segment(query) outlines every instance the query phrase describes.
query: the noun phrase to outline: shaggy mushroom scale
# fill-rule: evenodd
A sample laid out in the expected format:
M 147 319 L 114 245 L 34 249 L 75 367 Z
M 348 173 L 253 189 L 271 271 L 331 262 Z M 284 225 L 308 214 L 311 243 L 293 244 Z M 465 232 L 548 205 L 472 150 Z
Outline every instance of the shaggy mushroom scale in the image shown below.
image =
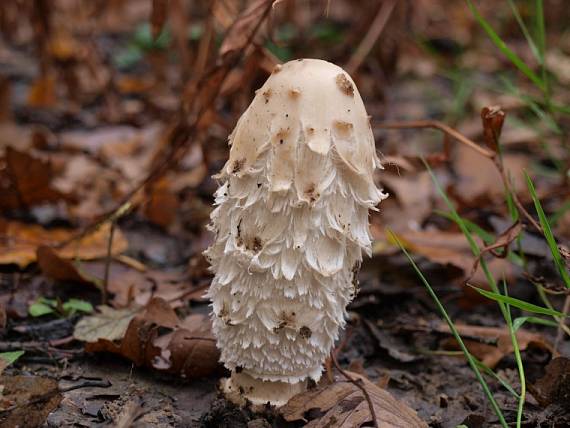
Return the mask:
M 215 242 L 206 252 L 215 276 L 209 291 L 213 309 L 213 328 L 223 363 L 233 374 L 223 383 L 226 394 L 238 401 L 246 398 L 255 404 L 283 405 L 295 394 L 305 389 L 309 378 L 317 382 L 321 376 L 323 365 L 345 323 L 346 307 L 356 294 L 356 276 L 364 253 L 370 255 L 371 243 L 367 214 L 386 196 L 374 185 L 373 172 L 380 166 L 368 117 L 360 95 L 352 79 L 339 67 L 321 60 L 301 59 L 277 67 L 239 120 L 229 139 L 231 147 L 229 160 L 217 177 L 221 184 L 216 193 L 210 228 L 215 234 Z

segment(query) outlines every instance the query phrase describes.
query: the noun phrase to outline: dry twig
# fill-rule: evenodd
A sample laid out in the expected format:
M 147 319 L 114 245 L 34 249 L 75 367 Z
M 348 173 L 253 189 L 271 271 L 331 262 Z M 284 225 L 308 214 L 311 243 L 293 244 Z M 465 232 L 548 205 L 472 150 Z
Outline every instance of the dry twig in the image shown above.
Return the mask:
M 352 76 L 360 66 L 372 49 L 383 31 L 392 13 L 396 4 L 396 0 L 387 0 L 382 2 L 378 12 L 367 33 L 360 43 L 355 52 L 350 59 L 346 67 L 346 71 Z
M 361 390 L 368 404 L 374 428 L 378 428 L 378 422 L 373 403 L 369 394 L 365 387 L 360 379 L 355 379 L 350 376 L 345 370 L 341 368 L 335 356 L 334 352 L 332 352 L 330 357 L 335 367 L 348 381 L 352 383 Z

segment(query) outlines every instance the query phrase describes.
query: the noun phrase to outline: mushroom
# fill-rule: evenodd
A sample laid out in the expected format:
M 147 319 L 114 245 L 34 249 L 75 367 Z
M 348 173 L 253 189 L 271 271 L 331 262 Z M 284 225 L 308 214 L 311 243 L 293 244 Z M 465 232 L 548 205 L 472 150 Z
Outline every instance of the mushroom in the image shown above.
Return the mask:
M 368 117 L 361 97 L 352 79 L 340 67 L 325 61 L 314 59 L 298 59 L 276 67 L 239 120 L 228 141 L 231 146 L 229 159 L 217 177 L 221 184 L 215 194 L 215 206 L 209 227 L 215 234 L 215 243 L 205 252 L 215 276 L 208 293 L 212 303 L 213 329 L 224 365 L 231 371 L 231 377 L 221 382 L 227 397 L 242 403 L 247 399 L 254 404 L 284 405 L 292 396 L 306 389 L 309 379 L 319 381 L 323 368 L 323 364 L 345 324 L 346 308 L 357 292 L 357 276 L 363 253 L 371 254 L 368 214 L 386 196 L 374 185 L 373 172 L 380 166 Z

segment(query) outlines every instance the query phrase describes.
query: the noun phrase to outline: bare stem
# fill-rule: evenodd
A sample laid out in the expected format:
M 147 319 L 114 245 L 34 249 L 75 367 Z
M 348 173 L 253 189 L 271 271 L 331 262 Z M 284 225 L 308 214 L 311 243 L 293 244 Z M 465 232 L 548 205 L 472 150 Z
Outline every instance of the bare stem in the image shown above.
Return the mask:
M 335 367 L 348 381 L 352 383 L 359 388 L 362 392 L 368 404 L 370 412 L 372 419 L 373 425 L 375 428 L 379 428 L 379 427 L 374 407 L 372 401 L 368 392 L 360 379 L 356 380 L 351 376 L 343 369 L 340 366 L 333 352 L 331 352 L 331 359 Z
M 112 250 L 112 243 L 114 235 L 115 225 L 115 221 L 112 220 L 110 230 L 107 248 L 107 253 L 105 267 L 104 278 L 102 290 L 102 304 L 107 304 L 108 298 L 108 285 L 109 279 Z
M 480 154 L 490 159 L 495 158 L 496 153 L 481 146 L 469 139 L 459 132 L 439 121 L 433 120 L 420 120 L 416 121 L 392 122 L 387 122 L 375 124 L 376 127 L 386 129 L 424 129 L 426 128 L 437 129 L 452 137 L 461 143 L 466 145 L 478 152 Z
M 347 72 L 352 76 L 360 66 L 376 43 L 387 23 L 391 15 L 396 4 L 396 0 L 391 0 L 389 1 L 382 1 L 378 12 L 367 33 L 360 43 L 352 57 L 350 59 L 346 67 Z

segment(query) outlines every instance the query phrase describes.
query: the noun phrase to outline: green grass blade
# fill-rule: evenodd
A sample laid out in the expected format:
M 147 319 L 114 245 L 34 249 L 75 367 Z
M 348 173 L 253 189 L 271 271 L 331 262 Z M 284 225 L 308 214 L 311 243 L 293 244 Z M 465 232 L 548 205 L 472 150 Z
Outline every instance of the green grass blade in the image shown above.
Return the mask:
M 520 396 L 508 382 L 479 360 L 475 357 L 473 357 L 477 365 L 483 372 L 492 377 L 497 381 L 515 397 L 518 399 Z
M 530 48 L 533 55 L 536 59 L 539 64 L 543 64 L 543 58 L 536 44 L 532 38 L 528 29 L 521 16 L 516 5 L 515 5 L 513 0 L 508 0 L 509 4 L 517 22 Z
M 480 237 L 485 244 L 489 245 L 495 242 L 495 237 L 492 233 L 488 232 L 476 224 L 464 218 L 462 220 L 467 227 L 470 232 L 475 234 Z M 451 221 L 455 222 L 454 216 L 450 213 L 445 211 L 439 210 L 434 210 L 434 213 L 443 217 Z
M 565 315 L 558 311 L 551 309 L 532 304 L 522 300 L 500 294 L 495 292 L 484 290 L 480 288 L 470 285 L 470 287 L 482 295 L 492 300 L 513 306 L 528 312 L 551 316 L 556 317 L 565 317 Z
M 567 270 L 559 250 L 558 246 L 551 229 L 550 224 L 539 200 L 533 183 L 529 176 L 525 170 L 525 175 L 528 188 L 534 203 L 544 235 L 549 247 L 556 266 L 567 288 L 570 288 L 570 275 Z
M 505 304 L 505 318 L 509 331 L 518 372 L 521 386 L 521 390 L 518 401 L 517 412 L 516 427 L 521 428 L 526 391 L 526 380 L 524 368 L 520 351 L 520 347 L 516 335 L 516 331 L 514 328 L 509 304 Z M 508 298 L 508 290 L 506 281 L 503 280 L 504 297 Z
M 544 15 L 543 0 L 536 0 L 535 4 L 536 32 L 537 44 L 540 57 L 544 60 L 545 53 L 546 49 L 546 35 Z
M 441 315 L 447 323 L 454 337 L 458 343 L 482 388 L 499 420 L 502 427 L 507 428 L 508 426 L 500 408 L 489 388 L 489 387 L 479 370 L 476 362 L 464 343 L 452 320 L 429 283 L 415 262 L 394 233 L 390 230 L 387 230 L 391 237 L 397 244 L 408 259 L 417 274 L 426 288 L 437 307 Z
M 513 327 L 516 332 L 527 322 L 535 324 L 544 325 L 554 327 L 558 327 L 558 323 L 551 320 L 530 316 L 520 317 L 516 318 L 513 322 Z
M 488 22 L 479 12 L 472 1 L 473 0 L 466 0 L 468 6 L 474 16 L 480 25 L 491 39 L 492 41 L 503 54 L 528 78 L 539 88 L 544 92 L 546 91 L 546 87 L 541 78 L 530 69 L 527 65 L 515 52 L 511 50 L 494 30 Z

